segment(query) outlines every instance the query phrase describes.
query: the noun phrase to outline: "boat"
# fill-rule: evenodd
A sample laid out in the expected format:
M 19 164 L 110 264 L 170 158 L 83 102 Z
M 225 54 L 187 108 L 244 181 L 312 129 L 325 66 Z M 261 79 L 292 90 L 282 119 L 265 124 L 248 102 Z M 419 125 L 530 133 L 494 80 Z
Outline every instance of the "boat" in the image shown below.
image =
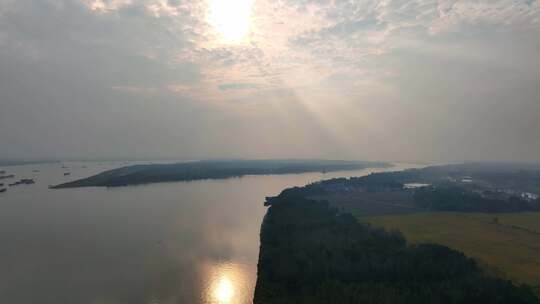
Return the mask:
M 64 176 L 68 176 L 72 174 L 70 172 L 66 172 L 65 174 L 64 172 Z
M 6 192 L 8 190 L 5 188 L 0 188 L 0 193 Z

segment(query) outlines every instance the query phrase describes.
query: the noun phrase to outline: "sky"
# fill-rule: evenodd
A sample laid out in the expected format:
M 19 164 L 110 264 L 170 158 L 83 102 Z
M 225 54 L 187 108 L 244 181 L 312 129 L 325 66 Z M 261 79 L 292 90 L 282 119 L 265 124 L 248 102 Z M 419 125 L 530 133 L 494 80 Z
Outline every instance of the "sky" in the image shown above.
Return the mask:
M 0 158 L 153 158 L 311 158 L 423 161 L 495 160 L 540 161 L 540 0 L 472 0 L 468 1 L 430 0 L 331 1 L 327 0 L 25 0 L 1 0 L 0 5 Z

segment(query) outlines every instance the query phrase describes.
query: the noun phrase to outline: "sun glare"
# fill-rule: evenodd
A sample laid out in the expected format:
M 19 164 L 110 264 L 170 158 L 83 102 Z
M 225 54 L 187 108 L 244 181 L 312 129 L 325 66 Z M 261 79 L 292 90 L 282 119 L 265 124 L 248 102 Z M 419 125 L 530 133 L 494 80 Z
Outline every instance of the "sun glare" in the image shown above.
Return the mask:
M 245 40 L 250 30 L 251 9 L 254 0 L 209 0 L 208 21 L 214 28 L 224 42 L 229 43 L 239 43 Z
M 234 292 L 233 286 L 231 282 L 227 277 L 222 277 L 224 278 L 221 278 L 215 290 L 215 296 L 219 303 L 229 303 L 231 300 L 233 296 Z

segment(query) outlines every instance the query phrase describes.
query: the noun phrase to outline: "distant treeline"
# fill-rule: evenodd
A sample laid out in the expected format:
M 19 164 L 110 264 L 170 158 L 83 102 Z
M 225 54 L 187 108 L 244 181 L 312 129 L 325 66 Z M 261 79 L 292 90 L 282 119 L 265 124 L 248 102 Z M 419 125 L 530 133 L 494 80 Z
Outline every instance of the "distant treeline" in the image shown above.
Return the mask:
M 311 191 L 324 191 L 321 182 L 305 188 L 292 188 L 284 191 L 277 197 L 267 199 L 269 207 L 261 228 L 261 244 L 254 304 L 287 303 L 342 303 L 409 303 L 413 304 L 432 303 L 463 303 L 488 304 L 497 303 L 540 303 L 529 286 L 516 286 L 508 281 L 487 276 L 472 259 L 459 252 L 440 245 L 431 244 L 410 246 L 398 231 L 388 232 L 360 223 L 352 215 L 339 212 L 324 202 L 306 199 L 305 194 Z M 376 181 L 380 176 L 364 179 L 364 186 Z
M 32 165 L 48 163 L 59 163 L 59 161 L 57 160 L 16 160 L 0 159 L 0 167 L 14 166 L 21 165 Z
M 450 166 L 430 167 L 423 169 L 414 169 L 396 172 L 373 173 L 364 177 L 338 178 L 318 182 L 302 187 L 286 189 L 283 193 L 299 195 L 305 197 L 321 195 L 342 191 L 346 189 L 360 190 L 373 193 L 380 192 L 402 190 L 405 183 L 417 182 L 434 184 L 431 186 L 414 189 L 413 203 L 415 207 L 431 211 L 480 212 L 492 213 L 505 212 L 515 212 L 540 211 L 540 198 L 533 201 L 523 199 L 515 195 L 499 195 L 499 197 L 491 197 L 485 196 L 471 190 L 474 186 L 447 181 L 450 175 L 458 177 L 463 176 L 464 172 L 457 170 L 455 165 Z M 503 176 L 515 178 L 506 181 L 506 185 L 520 180 L 525 184 L 529 184 L 536 180 L 538 172 L 534 171 L 523 171 L 521 176 L 517 171 L 512 173 L 504 172 L 483 172 L 477 173 L 464 171 L 468 174 L 479 176 L 489 176 L 490 180 L 499 180 Z M 272 197 L 267 202 L 272 203 Z M 497 196 L 494 192 L 492 196 Z
M 451 186 L 449 187 L 427 187 L 417 189 L 414 194 L 414 202 L 418 207 L 430 210 L 437 211 L 470 212 L 500 213 L 509 212 L 540 211 L 540 200 L 528 201 L 514 196 L 507 199 L 488 198 L 476 193 L 469 191 L 460 187 Z
M 248 175 L 281 174 L 313 172 L 324 172 L 362 169 L 372 167 L 386 167 L 391 165 L 387 163 L 377 162 L 327 160 L 217 160 L 215 161 L 200 161 L 171 164 L 134 165 L 107 171 L 87 178 L 55 186 L 53 188 L 95 187 L 97 186 L 112 187 L 163 182 L 186 181 L 209 179 L 219 179 L 237 177 Z

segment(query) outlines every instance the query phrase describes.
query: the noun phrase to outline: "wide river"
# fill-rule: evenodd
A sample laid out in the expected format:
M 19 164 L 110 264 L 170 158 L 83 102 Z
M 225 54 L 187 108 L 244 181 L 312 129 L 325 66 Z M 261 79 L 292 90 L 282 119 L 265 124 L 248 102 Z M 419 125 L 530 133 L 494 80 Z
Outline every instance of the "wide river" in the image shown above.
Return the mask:
M 256 277 L 260 225 L 266 210 L 263 203 L 266 196 L 277 195 L 282 189 L 334 177 L 361 176 L 381 169 L 319 173 L 255 176 L 220 180 L 168 183 L 116 188 L 92 188 L 49 190 L 48 185 L 68 181 L 132 163 L 120 162 L 71 162 L 62 163 L 5 167 L 6 174 L 16 174 L 16 179 L 0 180 L 4 184 L 23 178 L 34 178 L 37 184 L 9 187 L 7 192 L 0 194 L 0 303 L 19 304 L 34 303 L 121 304 L 196 303 L 251 303 Z M 388 170 L 398 170 L 419 166 L 412 164 L 398 164 Z

